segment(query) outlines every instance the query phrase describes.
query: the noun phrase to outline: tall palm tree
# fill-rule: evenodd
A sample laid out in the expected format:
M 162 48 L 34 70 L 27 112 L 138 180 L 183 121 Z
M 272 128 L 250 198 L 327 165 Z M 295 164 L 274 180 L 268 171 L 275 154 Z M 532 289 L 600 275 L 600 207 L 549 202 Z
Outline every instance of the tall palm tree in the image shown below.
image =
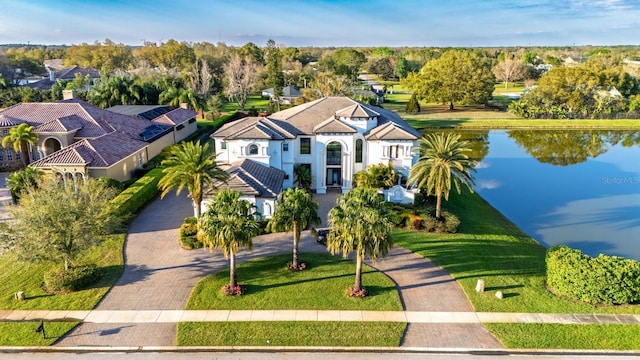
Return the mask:
M 345 258 L 352 251 L 356 251 L 356 274 L 352 292 L 359 292 L 363 291 L 362 282 L 362 263 L 366 255 L 370 256 L 373 261 L 377 260 L 378 256 L 386 257 L 393 244 L 389 234 L 391 224 L 389 219 L 390 214 L 382 197 L 373 189 L 365 187 L 359 187 L 351 190 L 340 198 L 336 207 L 329 211 L 329 220 L 331 224 L 331 229 L 327 237 L 327 246 L 333 255 L 341 251 Z
M 294 167 L 294 185 L 307 191 L 311 191 L 311 187 L 313 179 L 311 172 L 310 167 L 302 164 L 296 164 Z
M 186 142 L 173 146 L 170 150 L 168 158 L 162 161 L 163 169 L 163 176 L 158 183 L 158 187 L 162 190 L 161 199 L 173 189 L 177 188 L 177 196 L 186 187 L 193 201 L 195 218 L 199 218 L 201 214 L 201 204 L 205 185 L 213 189 L 215 181 L 226 181 L 229 175 L 217 165 L 216 158 L 216 154 L 210 151 L 208 143 L 201 144 L 200 142 Z
M 29 145 L 33 146 L 36 142 L 39 136 L 33 132 L 35 126 L 31 126 L 26 123 L 22 123 L 17 126 L 9 129 L 9 134 L 2 139 L 2 147 L 6 148 L 11 143 L 13 148 L 16 153 L 20 153 L 22 154 L 21 158 L 25 167 L 30 163 Z
M 22 193 L 29 190 L 37 188 L 39 182 L 43 174 L 38 169 L 31 167 L 27 167 L 17 171 L 7 176 L 6 185 L 10 192 L 14 204 L 17 204 Z
M 207 247 L 212 251 L 219 248 L 230 262 L 230 274 L 229 289 L 233 290 L 236 286 L 235 265 L 235 255 L 241 247 L 246 247 L 251 250 L 252 244 L 252 238 L 259 233 L 259 224 L 253 213 L 254 206 L 245 200 L 240 199 L 241 193 L 237 191 L 225 189 L 217 193 L 208 209 L 203 215 L 199 225 L 198 238 Z
M 301 232 L 309 226 L 314 225 L 318 225 L 322 222 L 318 215 L 318 202 L 314 201 L 311 194 L 303 189 L 297 188 L 290 188 L 282 192 L 275 205 L 275 211 L 266 228 L 274 231 L 293 231 L 293 258 L 291 266 L 292 269 L 298 269 L 298 248 Z
M 436 218 L 441 220 L 442 195 L 448 201 L 452 183 L 460 194 L 462 184 L 466 185 L 471 192 L 474 179 L 470 172 L 475 170 L 476 162 L 468 157 L 467 153 L 471 152 L 468 141 L 460 140 L 460 135 L 451 133 L 437 133 L 427 135 L 420 140 L 420 157 L 417 163 L 411 168 L 409 176 L 409 183 L 414 185 L 421 189 L 426 189 L 427 195 L 435 195 L 437 200 L 436 205 Z

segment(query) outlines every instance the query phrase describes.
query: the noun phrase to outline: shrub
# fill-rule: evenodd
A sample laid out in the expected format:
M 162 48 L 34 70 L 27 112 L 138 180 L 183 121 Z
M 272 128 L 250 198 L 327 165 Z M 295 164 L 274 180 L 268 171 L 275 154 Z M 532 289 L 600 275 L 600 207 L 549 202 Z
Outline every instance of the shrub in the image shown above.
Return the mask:
M 97 282 L 100 277 L 96 264 L 91 264 L 89 265 L 79 266 L 73 267 L 68 270 L 53 270 L 45 273 L 44 280 L 45 285 L 48 290 L 54 292 L 69 292 L 81 290 Z
M 421 109 L 415 93 L 413 93 L 409 101 L 406 106 L 406 110 L 405 108 L 406 113 L 411 114 L 419 113 Z
M 352 285 L 346 290 L 346 295 L 351 298 L 361 298 L 361 299 L 365 298 L 368 294 L 368 293 L 367 289 L 363 287 L 362 286 L 360 290 L 355 290 Z
M 183 223 L 180 228 L 179 235 L 179 239 L 181 247 L 188 250 L 203 248 L 203 243 L 197 239 L 197 230 L 198 232 L 197 219 L 194 217 L 188 217 L 184 219 Z
M 640 262 L 615 256 L 608 256 L 601 254 L 597 257 L 591 257 L 578 250 L 572 249 L 566 246 L 556 246 L 549 249 L 546 256 L 546 266 L 547 284 L 556 294 L 592 304 L 606 304 L 610 305 L 635 303 L 640 301 Z
M 245 293 L 246 293 L 246 287 L 236 283 L 235 287 L 231 288 L 229 284 L 225 284 L 221 289 L 221 294 L 225 296 L 239 296 Z
M 116 207 L 116 213 L 123 215 L 133 214 L 146 204 L 155 198 L 159 192 L 157 185 L 161 177 L 163 176 L 162 169 L 158 168 L 155 168 L 138 180 L 112 200 L 112 204 Z

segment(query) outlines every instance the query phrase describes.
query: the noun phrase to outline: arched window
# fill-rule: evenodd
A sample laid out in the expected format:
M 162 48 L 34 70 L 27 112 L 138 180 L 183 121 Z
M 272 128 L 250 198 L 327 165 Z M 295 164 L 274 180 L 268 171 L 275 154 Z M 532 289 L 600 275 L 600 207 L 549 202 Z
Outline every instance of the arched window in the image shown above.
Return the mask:
M 355 162 L 358 163 L 362 163 L 363 159 L 363 142 L 361 139 L 357 139 L 356 141 L 355 156 Z
M 258 155 L 258 146 L 255 144 L 251 144 L 250 146 L 249 144 L 248 153 L 250 155 Z

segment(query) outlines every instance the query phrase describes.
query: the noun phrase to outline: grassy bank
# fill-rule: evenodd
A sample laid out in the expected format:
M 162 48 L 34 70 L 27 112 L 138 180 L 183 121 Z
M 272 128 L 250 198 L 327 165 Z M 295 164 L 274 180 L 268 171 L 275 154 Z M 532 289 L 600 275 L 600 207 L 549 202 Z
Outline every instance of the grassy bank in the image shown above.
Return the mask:
M 397 230 L 392 233 L 396 244 L 416 252 L 440 265 L 456 279 L 477 311 L 482 312 L 600 313 L 617 313 L 640 314 L 640 305 L 616 306 L 595 306 L 576 302 L 557 297 L 545 289 L 545 249 L 513 224 L 478 195 L 465 191 L 460 195 L 453 191 L 445 206 L 462 220 L 458 234 L 442 235 L 427 234 L 404 230 Z M 531 348 L 604 349 L 617 350 L 640 349 L 640 343 L 637 336 L 640 327 L 636 325 L 571 325 L 506 323 L 508 324 L 485 324 L 502 343 L 511 348 Z M 476 280 L 482 278 L 486 283 L 486 291 L 480 294 L 475 291 Z M 504 292 L 504 299 L 500 300 L 494 296 L 497 290 Z
M 627 313 L 640 314 L 640 306 L 595 306 L 569 301 L 552 295 L 544 286 L 545 276 L 545 249 L 506 218 L 478 195 L 465 191 L 460 196 L 453 190 L 448 201 L 444 206 L 458 216 L 462 222 L 457 234 L 430 234 L 404 230 L 393 231 L 393 238 L 397 245 L 404 247 L 432 260 L 450 273 L 460 284 L 476 310 L 480 312 L 535 312 L 558 313 Z M 480 278 L 485 280 L 487 292 L 479 293 L 474 290 L 476 282 Z M 497 290 L 504 292 L 505 298 L 499 301 L 494 295 Z
M 580 130 L 599 129 L 627 129 L 636 130 L 640 129 L 640 120 L 636 119 L 629 119 L 619 120 L 615 119 L 599 120 L 586 120 L 536 119 L 524 119 L 513 117 L 508 113 L 480 112 L 475 112 L 467 113 L 460 113 L 459 116 L 453 113 L 449 114 L 417 115 L 402 115 L 410 125 L 417 129 L 437 129 L 441 128 L 454 129 L 569 129 Z M 503 118 L 497 118 L 495 114 L 502 114 Z

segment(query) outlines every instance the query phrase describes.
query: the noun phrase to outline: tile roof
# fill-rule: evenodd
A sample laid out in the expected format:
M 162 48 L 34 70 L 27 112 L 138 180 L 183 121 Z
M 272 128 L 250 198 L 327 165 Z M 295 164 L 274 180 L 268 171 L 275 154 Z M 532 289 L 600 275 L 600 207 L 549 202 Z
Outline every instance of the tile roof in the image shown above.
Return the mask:
M 96 79 L 101 78 L 100 72 L 95 69 L 91 69 L 83 68 L 76 65 L 68 68 L 57 69 L 53 68 L 52 69 L 58 70 L 54 72 L 55 79 L 60 79 L 67 81 L 71 81 L 75 78 L 76 74 L 81 74 L 84 78 L 84 76 L 89 75 L 91 79 Z M 26 84 L 23 86 L 45 90 L 50 90 L 55 82 L 55 80 L 53 82 L 48 75 L 46 77 L 34 82 Z
M 358 103 L 341 110 L 336 111 L 336 117 L 353 118 L 371 118 L 376 117 L 381 114 L 367 107 L 363 106 L 363 104 Z
M 132 139 L 126 134 L 119 132 L 113 132 L 94 139 L 84 139 L 76 142 L 44 158 L 32 163 L 31 166 L 46 168 L 58 165 L 86 165 L 90 167 L 108 167 L 124 159 L 139 150 L 143 149 L 148 144 L 144 142 Z
M 394 112 L 380 108 L 374 108 L 346 97 L 327 97 L 287 109 L 273 114 L 260 122 L 264 124 L 274 124 L 278 127 L 271 127 L 273 131 L 280 132 L 284 130 L 293 137 L 301 135 L 313 135 L 319 132 L 352 132 L 346 126 L 330 120 L 337 116 L 377 118 L 377 126 L 369 131 L 369 134 L 375 134 L 385 129 L 384 136 L 386 140 L 416 140 L 421 137 L 420 133 L 413 128 Z M 221 137 L 228 140 L 237 139 L 247 139 L 263 134 L 260 138 L 276 140 L 280 138 L 266 136 L 261 131 L 248 131 L 248 128 L 257 127 L 258 118 L 244 118 L 231 123 L 227 124 L 213 134 L 212 137 Z M 388 124 L 392 124 L 396 128 L 403 131 L 389 131 Z M 377 136 L 382 136 L 380 132 Z
M 249 159 L 244 160 L 232 163 L 225 171 L 229 174 L 229 178 L 226 183 L 218 182 L 214 184 L 216 188 L 227 188 L 239 191 L 243 194 L 266 198 L 276 198 L 282 189 L 285 172 L 281 170 L 261 164 Z M 208 190 L 206 195 L 212 195 L 214 191 Z
M 395 123 L 389 122 L 371 130 L 365 137 L 365 139 L 370 140 L 417 140 L 418 138 L 413 134 L 405 129 L 401 127 Z
M 3 114 L 0 113 L 0 127 L 11 127 L 19 125 L 21 123 L 25 122 L 25 121 L 14 117 Z
M 356 133 L 357 130 L 350 126 L 332 117 L 315 126 L 313 130 L 315 134 L 316 133 Z
M 146 119 L 151 120 L 172 110 L 173 108 L 167 105 L 117 105 L 110 107 L 105 109 L 105 110 L 125 115 L 134 116 Z
M 197 113 L 191 110 L 186 109 L 182 108 L 177 108 L 164 114 L 159 116 L 152 120 L 155 123 L 170 125 L 174 126 L 182 123 L 196 117 Z
M 299 132 L 288 124 L 277 121 L 273 121 L 267 118 L 257 117 L 247 117 L 224 125 L 212 135 L 216 137 L 221 137 L 226 140 L 239 139 L 257 139 L 278 140 L 291 139 L 295 137 Z

